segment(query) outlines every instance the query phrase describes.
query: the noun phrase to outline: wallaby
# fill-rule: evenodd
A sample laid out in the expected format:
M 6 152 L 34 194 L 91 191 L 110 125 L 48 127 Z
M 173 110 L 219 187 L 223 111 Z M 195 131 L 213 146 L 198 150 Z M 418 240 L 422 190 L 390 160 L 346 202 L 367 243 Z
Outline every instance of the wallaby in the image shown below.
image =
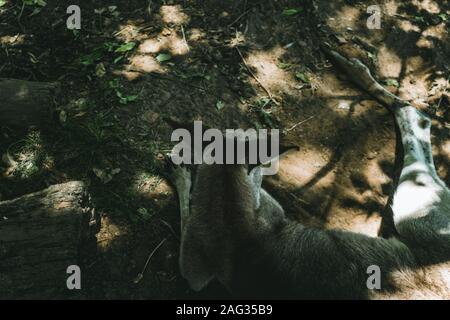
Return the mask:
M 324 230 L 309 228 L 287 218 L 280 204 L 261 187 L 262 179 L 261 168 L 243 165 L 200 164 L 192 171 L 186 166 L 172 166 L 171 178 L 178 194 L 181 214 L 181 241 L 179 262 L 182 276 L 187 280 L 193 290 L 201 290 L 214 278 L 224 285 L 234 297 L 249 298 L 295 298 L 348 299 L 389 298 L 412 299 L 436 298 L 450 299 L 450 191 L 437 175 L 432 158 L 430 136 L 430 121 L 425 115 L 387 91 L 373 79 L 368 68 L 355 59 L 348 60 L 334 51 L 328 50 L 336 62 L 351 76 L 356 83 L 393 111 L 400 132 L 404 150 L 404 164 L 392 204 L 393 217 L 398 236 L 386 239 L 381 237 L 373 238 L 360 234 L 338 230 Z M 380 276 L 378 283 L 371 283 L 371 274 L 378 271 Z

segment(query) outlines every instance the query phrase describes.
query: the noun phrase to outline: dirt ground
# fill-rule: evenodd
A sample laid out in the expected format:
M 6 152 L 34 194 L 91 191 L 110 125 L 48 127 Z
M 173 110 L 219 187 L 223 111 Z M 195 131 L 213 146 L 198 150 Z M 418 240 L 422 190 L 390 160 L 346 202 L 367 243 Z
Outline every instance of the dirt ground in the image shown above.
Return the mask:
M 427 113 L 433 119 L 432 136 L 434 157 L 441 179 L 450 184 L 450 98 L 449 87 L 450 65 L 450 4 L 446 1 L 419 0 L 407 1 L 390 0 L 376 1 L 382 10 L 381 29 L 369 29 L 367 8 L 373 1 L 336 0 L 272 1 L 246 1 L 180 0 L 92 2 L 80 1 L 7 1 L 0 8 L 0 77 L 61 83 L 62 90 L 57 109 L 57 126 L 43 129 L 31 128 L 26 132 L 0 126 L 0 152 L 2 156 L 0 183 L 0 200 L 5 200 L 58 183 L 76 179 L 85 181 L 102 216 L 101 230 L 97 235 L 97 247 L 87 250 L 83 267 L 86 283 L 77 298 L 96 298 L 157 299 L 226 297 L 227 293 L 217 283 L 200 293 L 192 293 L 178 272 L 179 220 L 176 196 L 159 169 L 158 158 L 171 149 L 171 129 L 161 118 L 170 116 L 183 121 L 200 120 L 214 128 L 280 128 L 286 140 L 299 146 L 299 151 L 290 153 L 280 161 L 280 172 L 263 183 L 279 200 L 291 218 L 311 227 L 344 229 L 377 236 L 383 219 L 389 234 L 389 218 L 385 208 L 393 183 L 396 139 L 393 118 L 384 108 L 356 88 L 334 68 L 320 49 L 320 44 L 327 42 L 346 55 L 360 58 L 389 89 Z M 81 6 L 82 30 L 73 31 L 66 28 L 66 8 L 73 3 Z M 141 279 L 137 278 L 149 260 Z

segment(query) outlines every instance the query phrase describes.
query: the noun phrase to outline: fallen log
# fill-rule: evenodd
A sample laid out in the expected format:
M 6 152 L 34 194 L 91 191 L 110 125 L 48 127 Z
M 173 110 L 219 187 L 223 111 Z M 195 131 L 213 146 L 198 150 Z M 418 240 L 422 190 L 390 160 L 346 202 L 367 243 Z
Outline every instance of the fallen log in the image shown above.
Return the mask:
M 83 183 L 76 181 L 52 186 L 44 190 L 7 201 L 0 202 L 0 298 L 36 298 L 40 299 L 51 298 L 61 298 L 74 296 L 74 291 L 68 289 L 66 284 L 67 278 L 71 275 L 66 273 L 68 266 L 77 265 L 82 268 L 80 259 L 81 249 L 90 241 L 95 241 L 94 232 L 95 216 Z
M 0 78 L 0 126 L 11 126 L 22 127 L 37 126 L 44 127 L 51 124 L 54 117 L 53 112 L 54 106 L 58 91 L 58 85 L 54 83 L 40 82 L 34 82 L 21 80 Z

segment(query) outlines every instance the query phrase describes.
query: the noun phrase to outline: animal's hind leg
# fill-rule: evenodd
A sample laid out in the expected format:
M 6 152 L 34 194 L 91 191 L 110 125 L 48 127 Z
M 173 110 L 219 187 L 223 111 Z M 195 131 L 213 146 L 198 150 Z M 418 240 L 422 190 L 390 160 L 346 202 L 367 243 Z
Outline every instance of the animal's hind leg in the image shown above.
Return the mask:
M 393 111 L 400 131 L 404 152 L 404 163 L 398 186 L 394 194 L 392 208 L 396 229 L 402 237 L 418 241 L 422 239 L 443 239 L 445 243 L 450 243 L 450 195 L 450 191 L 437 175 L 433 161 L 430 137 L 430 122 L 427 117 L 406 102 L 388 91 L 373 78 L 368 68 L 357 59 L 348 59 L 324 45 L 324 50 L 328 53 L 335 63 L 343 69 L 354 83 L 369 93 L 379 101 Z
M 408 105 L 408 106 L 399 108 L 393 111 L 398 125 L 404 150 L 404 162 L 403 166 L 404 168 L 413 163 L 422 163 L 432 175 L 436 175 L 435 167 L 432 156 L 432 150 L 430 134 L 431 121 L 428 117 L 418 110 L 413 107 Z
M 410 105 L 395 110 L 395 115 L 401 135 L 404 151 L 404 163 L 397 188 L 394 195 L 392 208 L 394 216 L 394 222 L 399 233 L 403 236 L 410 238 L 427 238 L 439 233 L 449 217 L 443 208 L 449 193 L 445 185 L 438 177 L 433 162 L 430 135 L 430 120 L 423 114 Z

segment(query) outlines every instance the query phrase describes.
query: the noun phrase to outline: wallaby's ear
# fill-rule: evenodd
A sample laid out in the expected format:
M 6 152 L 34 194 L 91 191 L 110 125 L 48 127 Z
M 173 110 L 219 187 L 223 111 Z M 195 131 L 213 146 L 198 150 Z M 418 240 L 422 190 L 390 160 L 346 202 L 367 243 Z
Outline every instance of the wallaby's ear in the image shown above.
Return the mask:
M 249 164 L 248 168 L 249 172 L 252 172 L 256 167 L 260 167 L 265 164 L 270 163 L 281 158 L 283 155 L 291 150 L 299 150 L 299 147 L 295 145 L 291 144 L 286 144 L 280 143 L 279 148 L 278 154 L 272 154 L 272 149 L 271 151 L 269 147 L 270 160 L 265 163 L 261 163 L 258 159 L 258 161 L 256 164 Z
M 181 274 L 189 283 L 190 287 L 195 291 L 199 291 L 205 287 L 214 277 L 213 272 L 207 262 L 207 258 L 201 244 L 200 240 L 196 238 L 192 232 L 189 232 L 190 228 L 185 228 L 181 241 L 180 257 L 179 261 Z
M 249 174 L 250 182 L 252 185 L 252 193 L 255 203 L 255 210 L 259 209 L 260 205 L 261 191 L 262 182 L 263 178 L 263 171 L 261 167 L 261 163 L 256 165 L 249 165 Z M 299 148 L 297 146 L 289 145 L 280 145 L 280 150 L 278 158 L 282 156 L 282 155 L 290 150 L 294 149 L 298 150 Z

